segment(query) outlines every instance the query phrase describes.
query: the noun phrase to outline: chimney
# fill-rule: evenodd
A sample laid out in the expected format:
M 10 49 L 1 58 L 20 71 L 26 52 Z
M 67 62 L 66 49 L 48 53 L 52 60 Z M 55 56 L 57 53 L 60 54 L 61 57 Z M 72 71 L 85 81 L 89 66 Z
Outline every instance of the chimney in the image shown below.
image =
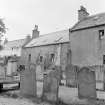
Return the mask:
M 78 21 L 80 21 L 84 19 L 89 16 L 89 14 L 86 9 L 86 8 L 82 6 L 81 6 L 79 11 L 78 9 Z
M 26 43 L 30 41 L 31 40 L 31 36 L 28 34 L 26 37 Z
M 25 39 L 25 41 L 23 45 L 24 46 L 28 43 L 30 42 L 31 38 L 32 37 L 28 34 Z
M 35 26 L 32 32 L 32 39 L 35 38 L 39 37 L 38 25 L 35 25 Z

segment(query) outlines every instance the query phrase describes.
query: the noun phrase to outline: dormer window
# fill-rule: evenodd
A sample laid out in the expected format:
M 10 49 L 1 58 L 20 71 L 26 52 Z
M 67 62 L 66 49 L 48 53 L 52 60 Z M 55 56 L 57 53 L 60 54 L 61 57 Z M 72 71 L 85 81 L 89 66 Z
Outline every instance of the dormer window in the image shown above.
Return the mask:
M 104 38 L 104 30 L 99 30 L 99 38 L 100 40 Z

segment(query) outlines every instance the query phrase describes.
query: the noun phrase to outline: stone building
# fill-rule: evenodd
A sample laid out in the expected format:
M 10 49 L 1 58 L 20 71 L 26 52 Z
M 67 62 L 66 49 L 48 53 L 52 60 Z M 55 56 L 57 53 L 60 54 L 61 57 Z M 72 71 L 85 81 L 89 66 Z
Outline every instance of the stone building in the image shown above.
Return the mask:
M 22 47 L 28 43 L 31 39 L 30 36 L 25 37 L 27 38 L 17 40 L 9 41 L 5 40 L 7 41 L 4 41 L 3 49 L 0 50 L 0 58 L 3 58 L 1 59 L 0 60 L 1 62 L 2 60 L 3 67 L 6 68 L 5 74 L 10 76 L 11 75 L 17 74 L 18 64 L 19 66 L 20 60 L 22 49 Z M 0 65 L 1 67 L 1 63 Z M 0 71 L 1 73 L 1 69 Z
M 5 41 L 3 47 L 3 48 L 4 49 L 0 50 L 0 57 L 10 56 L 14 56 L 15 55 L 20 57 L 21 55 L 22 47 L 31 40 L 31 37 L 28 35 L 26 38 L 17 40 L 9 41 Z
M 51 65 L 49 64 L 50 62 L 53 63 L 54 65 L 58 65 L 61 66 L 62 71 L 64 71 L 67 63 L 68 62 L 70 61 L 66 58 L 68 58 L 70 54 L 69 43 L 69 29 L 56 32 L 54 32 L 47 34 L 43 35 L 39 35 L 38 27 L 36 25 L 34 31 L 33 29 L 32 37 L 33 39 L 24 47 L 22 51 L 21 64 L 26 65 L 30 62 L 38 65 L 41 65 L 41 68 L 43 68 L 43 64 L 45 63 Z M 46 60 L 44 59 L 49 59 L 48 61 L 44 62 Z M 47 66 L 48 68 L 48 65 Z
M 86 9 L 82 5 L 79 11 L 78 9 L 78 21 L 71 29 L 70 39 L 71 41 L 70 46 L 71 44 L 72 58 L 71 57 L 73 66 L 74 65 L 78 65 L 80 67 L 86 66 L 90 66 L 96 70 L 96 79 L 102 82 L 103 80 L 104 82 L 104 72 L 103 72 L 105 68 L 104 69 L 105 59 L 105 27 L 105 13 L 102 13 L 90 16 Z
M 79 66 L 90 65 L 99 65 L 105 63 L 105 33 L 104 34 L 105 28 L 105 13 L 102 13 L 90 16 L 89 15 L 84 7 L 81 7 L 81 8 L 78 12 L 79 19 L 77 23 L 75 24 L 71 30 L 71 37 L 70 35 L 71 41 L 72 58 L 72 64 L 79 65 Z

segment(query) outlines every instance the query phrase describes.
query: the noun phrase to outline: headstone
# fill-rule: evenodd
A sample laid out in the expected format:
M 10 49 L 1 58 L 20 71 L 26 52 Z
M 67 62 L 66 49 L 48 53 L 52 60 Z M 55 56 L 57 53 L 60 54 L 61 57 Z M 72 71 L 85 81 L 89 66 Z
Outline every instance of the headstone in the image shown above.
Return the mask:
M 20 79 L 20 91 L 22 95 L 32 96 L 36 96 L 36 73 L 35 69 L 36 71 L 36 66 L 32 64 L 28 65 L 26 68 L 25 66 L 25 70 L 21 72 Z
M 36 80 L 40 80 L 39 81 L 43 80 L 43 72 L 40 65 L 37 65 L 36 68 Z
M 79 71 L 77 76 L 78 80 L 78 94 L 79 98 L 84 98 L 95 99 L 96 97 L 96 85 L 95 76 L 95 72 L 91 70 L 91 69 L 87 67 L 84 67 L 79 70 L 81 71 Z
M 49 73 L 44 74 L 44 83 L 43 87 L 44 85 L 43 90 L 43 97 L 44 99 L 52 102 L 56 102 L 58 99 L 58 93 L 59 83 L 59 79 L 58 74 L 56 70 L 52 70 L 48 72 Z
M 77 68 L 69 64 L 66 66 L 65 75 L 66 73 L 66 84 L 67 86 L 76 87 L 77 85 L 77 70 L 78 72 Z
M 1 79 L 5 78 L 6 70 L 6 68 L 5 67 L 0 65 L 0 78 L 3 78 Z
M 37 85 L 36 83 L 37 89 L 37 97 L 41 97 L 43 93 L 43 71 L 41 67 L 41 65 L 37 65 L 36 68 L 36 81 Z

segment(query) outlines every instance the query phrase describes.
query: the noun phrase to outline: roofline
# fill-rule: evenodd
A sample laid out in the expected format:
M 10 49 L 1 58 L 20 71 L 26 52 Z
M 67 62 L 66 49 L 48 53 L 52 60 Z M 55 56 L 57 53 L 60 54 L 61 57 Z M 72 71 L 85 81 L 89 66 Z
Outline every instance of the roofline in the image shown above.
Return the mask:
M 53 34 L 58 32 L 67 31 L 69 32 L 68 36 L 70 33 L 70 28 L 67 29 L 58 31 L 54 32 L 53 32 L 46 34 L 40 35 L 39 37 L 35 38 L 32 39 L 29 43 L 34 39 L 35 39 L 46 36 L 50 36 L 49 34 L 52 34 L 53 33 Z M 30 47 L 26 47 L 24 46 L 21 48 L 30 48 L 34 47 L 45 46 L 52 45 L 65 43 L 69 43 L 70 39 L 69 37 L 69 41 L 60 42 L 56 43 L 52 43 L 43 45 L 39 45 Z M 51 37 L 52 36 L 54 35 L 51 35 Z M 27 45 L 27 44 L 26 43 L 26 45 Z
M 93 15 L 91 15 L 85 18 L 85 19 L 78 21 L 73 25 L 73 27 L 71 28 L 71 32 L 73 30 L 73 31 L 82 30 L 82 29 L 92 28 L 96 26 L 97 27 L 97 26 L 100 26 L 103 25 L 103 24 L 100 24 L 101 25 L 89 26 L 89 27 L 80 28 L 80 29 L 74 29 L 76 27 L 76 25 L 78 25 L 82 21 L 86 20 L 85 20 L 93 17 L 98 15 L 105 14 L 105 12 L 102 13 L 93 14 Z M 105 24 L 105 23 L 104 24 Z M 74 29 L 74 30 L 73 29 Z
M 39 35 L 39 37 L 31 39 L 33 40 L 33 39 L 36 39 L 41 37 L 48 36 L 50 35 L 51 36 L 51 34 L 58 33 L 58 32 L 62 32 L 62 31 L 69 31 L 69 28 L 68 29 L 60 30 L 59 31 L 50 32 L 45 34 L 41 34 L 41 35 Z M 53 36 L 53 35 L 52 36 Z
M 73 30 L 72 28 L 70 31 L 71 32 L 78 31 L 86 29 L 94 28 L 102 26 L 105 26 L 105 22 L 104 24 L 96 25 L 87 27 L 76 29 Z
M 29 48 L 38 47 L 45 46 L 54 45 L 66 43 L 69 43 L 71 41 L 67 41 L 65 42 L 55 43 L 42 45 L 35 46 L 29 47 L 23 47 L 24 49 Z
M 52 32 L 46 33 L 47 34 L 42 34 L 38 37 L 42 36 L 40 37 L 45 36 L 46 36 L 50 34 L 53 34 L 58 32 L 67 31 L 70 29 L 68 28 L 66 29 L 60 30 Z
M 9 41 L 6 43 L 11 42 L 12 42 L 20 40 L 25 40 L 25 38 L 23 39 L 18 39 Z

